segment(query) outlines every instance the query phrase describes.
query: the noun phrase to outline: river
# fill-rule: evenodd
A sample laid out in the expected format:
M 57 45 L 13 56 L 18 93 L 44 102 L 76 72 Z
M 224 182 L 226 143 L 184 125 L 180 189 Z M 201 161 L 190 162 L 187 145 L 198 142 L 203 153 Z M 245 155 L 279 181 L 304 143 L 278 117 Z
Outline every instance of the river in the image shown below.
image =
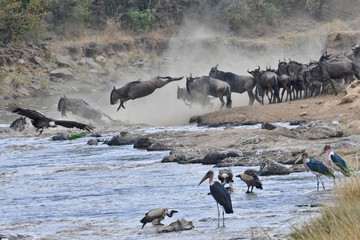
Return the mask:
M 0 235 L 20 237 L 27 239 L 194 239 L 249 239 L 253 238 L 270 239 L 281 239 L 295 227 L 301 226 L 302 221 L 317 214 L 319 209 L 310 205 L 325 203 L 332 191 L 316 191 L 316 177 L 310 173 L 293 173 L 289 175 L 260 177 L 263 184 L 263 190 L 255 189 L 253 194 L 244 194 L 247 189 L 246 184 L 237 178 L 233 184 L 234 191 L 231 195 L 234 213 L 225 215 L 225 227 L 217 228 L 217 212 L 216 203 L 209 193 L 209 185 L 207 181 L 198 186 L 199 181 L 209 169 L 214 169 L 216 176 L 219 169 L 207 165 L 193 164 L 161 163 L 162 159 L 169 151 L 149 151 L 135 149 L 131 146 L 109 146 L 102 144 L 93 147 L 86 144 L 90 137 L 85 137 L 69 141 L 50 141 L 51 129 L 45 129 L 43 135 L 36 136 L 30 127 L 25 133 L 0 133 L 0 182 L 1 186 L 0 205 L 2 216 L 0 220 Z M 157 233 L 156 228 L 149 223 L 142 229 L 139 221 L 147 211 L 157 207 L 164 207 L 177 210 L 173 217 L 164 219 L 162 223 L 167 224 L 182 218 L 193 222 L 194 229 L 186 231 L 166 233 Z M 18 116 L 0 110 L 0 127 L 6 127 Z M 189 125 L 156 128 L 146 127 L 142 131 L 155 131 L 159 130 L 176 131 L 189 129 Z M 53 104 L 45 107 L 40 110 L 46 114 L 54 113 Z M 118 130 L 104 132 L 102 138 L 109 138 L 118 133 Z M 242 173 L 248 167 L 231 167 L 234 174 Z M 332 180 L 324 179 L 326 189 L 332 189 L 334 185 Z M 196 126 L 190 129 L 196 132 Z

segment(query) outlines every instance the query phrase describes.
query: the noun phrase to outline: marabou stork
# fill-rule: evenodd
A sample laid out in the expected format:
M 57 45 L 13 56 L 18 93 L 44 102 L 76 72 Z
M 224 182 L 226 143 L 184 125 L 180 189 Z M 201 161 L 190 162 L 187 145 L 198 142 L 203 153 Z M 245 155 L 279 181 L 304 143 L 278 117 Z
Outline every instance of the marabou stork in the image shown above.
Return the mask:
M 164 225 L 160 222 L 166 217 L 164 216 L 172 217 L 174 213 L 178 213 L 178 211 L 172 209 L 169 215 L 168 210 L 167 208 L 156 208 L 149 211 L 149 212 L 144 215 L 146 216 L 139 221 L 142 223 L 143 223 L 142 228 L 146 225 L 146 223 L 152 222 L 153 225 Z
M 243 174 L 239 174 L 235 176 L 238 177 L 247 184 L 248 189 L 246 193 L 251 193 L 253 192 L 253 188 L 255 187 L 259 189 L 263 189 L 262 186 L 262 184 L 260 180 L 256 174 L 258 171 L 254 169 L 247 169 Z M 251 191 L 249 191 L 250 189 L 251 186 Z
M 230 187 L 231 190 L 232 186 L 232 182 L 234 182 L 233 179 L 233 174 L 231 169 L 220 169 L 219 172 L 218 176 L 218 180 L 220 181 L 223 186 L 228 183 Z
M 40 136 L 43 131 L 44 128 L 55 127 L 58 125 L 68 128 L 78 128 L 83 130 L 90 131 L 94 129 L 92 126 L 81 123 L 74 121 L 58 120 L 50 118 L 49 118 L 38 112 L 37 111 L 25 108 L 21 108 L 19 107 L 15 104 L 8 104 L 6 107 L 7 110 L 14 113 L 30 118 L 31 120 L 32 125 L 36 128 L 36 132 L 40 131 Z M 56 124 L 54 125 L 50 125 L 50 123 Z
M 335 179 L 335 176 L 333 170 L 329 168 L 322 162 L 312 157 L 309 158 L 308 153 L 304 152 L 295 162 L 294 165 L 301 160 L 303 160 L 303 163 L 306 170 L 311 172 L 317 176 L 317 189 L 319 192 L 319 180 L 321 181 L 324 191 L 325 189 L 324 184 L 322 180 L 321 179 L 321 175 L 325 175 L 329 177 L 331 177 Z
M 224 211 L 225 209 L 225 213 L 229 214 L 233 213 L 231 198 L 229 192 L 225 189 L 223 185 L 218 182 L 213 180 L 214 174 L 213 170 L 209 170 L 199 183 L 199 185 L 207 179 L 209 178 L 210 190 L 210 192 L 213 197 L 217 203 L 218 217 L 218 228 L 220 225 L 220 218 L 219 203 L 223 208 L 223 225 L 225 228 L 224 219 Z
M 326 145 L 323 150 L 321 154 L 325 153 L 325 164 L 335 170 L 341 172 L 344 176 L 348 177 L 350 176 L 350 172 L 345 161 L 337 154 L 332 150 L 330 145 Z

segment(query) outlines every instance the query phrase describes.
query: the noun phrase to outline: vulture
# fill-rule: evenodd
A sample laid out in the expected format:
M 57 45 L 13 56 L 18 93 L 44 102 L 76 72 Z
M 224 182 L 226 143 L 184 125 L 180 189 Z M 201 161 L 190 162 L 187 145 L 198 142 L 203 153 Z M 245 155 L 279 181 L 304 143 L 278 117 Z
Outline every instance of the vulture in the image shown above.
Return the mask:
M 74 121 L 59 120 L 51 118 L 49 118 L 38 112 L 34 110 L 29 109 L 20 107 L 15 104 L 9 104 L 6 106 L 6 110 L 30 118 L 31 120 L 32 125 L 36 128 L 36 132 L 40 132 L 41 135 L 42 133 L 44 128 L 55 127 L 58 125 L 61 126 L 68 128 L 78 128 L 83 130 L 90 131 L 89 132 L 95 128 L 91 126 L 81 123 Z M 50 125 L 50 123 L 56 124 L 54 125 Z
M 155 208 L 146 213 L 144 217 L 139 221 L 144 224 L 142 226 L 143 229 L 146 224 L 147 223 L 152 222 L 153 225 L 164 225 L 160 223 L 165 217 L 165 216 L 172 217 L 174 213 L 178 213 L 178 211 L 172 209 L 169 215 L 168 210 L 167 208 Z
M 251 169 L 247 169 L 243 174 L 239 174 L 235 176 L 238 177 L 247 184 L 248 189 L 246 193 L 251 193 L 253 192 L 253 188 L 255 187 L 259 189 L 263 189 L 262 186 L 262 184 L 257 175 L 256 176 L 257 170 Z M 250 188 L 251 186 L 251 190 L 250 192 Z

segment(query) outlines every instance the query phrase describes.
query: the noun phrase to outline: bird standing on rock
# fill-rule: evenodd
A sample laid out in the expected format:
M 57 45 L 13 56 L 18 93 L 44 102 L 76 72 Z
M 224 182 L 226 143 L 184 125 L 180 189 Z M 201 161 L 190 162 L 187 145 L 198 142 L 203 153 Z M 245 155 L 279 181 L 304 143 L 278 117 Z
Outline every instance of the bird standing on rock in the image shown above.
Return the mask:
M 333 170 L 329 168 L 322 162 L 312 157 L 310 157 L 309 158 L 308 153 L 304 152 L 295 162 L 294 165 L 301 160 L 303 160 L 303 163 L 306 170 L 311 172 L 317 176 L 317 189 L 319 192 L 319 180 L 321 181 L 324 191 L 325 189 L 324 184 L 321 178 L 321 175 L 324 175 L 335 179 L 335 176 Z
M 174 213 L 178 213 L 178 211 L 172 209 L 169 215 L 168 210 L 167 208 L 156 208 L 149 211 L 149 212 L 144 215 L 146 216 L 139 221 L 142 223 L 143 223 L 142 228 L 146 225 L 146 223 L 152 222 L 153 225 L 164 225 L 160 222 L 166 217 L 164 216 L 172 217 Z
M 334 152 L 333 151 L 330 145 L 326 145 L 323 150 L 321 154 L 325 153 L 325 164 L 335 170 L 341 172 L 344 176 L 348 177 L 350 176 L 350 172 L 345 161 L 337 154 Z
M 219 203 L 223 208 L 223 225 L 225 228 L 224 219 L 224 211 L 225 209 L 225 213 L 229 214 L 233 213 L 231 198 L 229 192 L 225 189 L 223 185 L 218 182 L 213 180 L 214 174 L 213 170 L 209 170 L 199 183 L 199 185 L 207 179 L 209 179 L 210 188 L 210 192 L 213 197 L 217 203 L 218 215 L 218 228 L 220 225 L 220 218 Z
M 262 186 L 262 184 L 260 180 L 256 174 L 257 172 L 257 170 L 251 169 L 247 169 L 243 174 L 239 174 L 235 176 L 238 177 L 247 184 L 248 189 L 246 193 L 251 193 L 253 192 L 253 188 L 255 187 L 259 189 L 263 189 Z M 250 189 L 251 186 L 251 191 L 249 191 Z

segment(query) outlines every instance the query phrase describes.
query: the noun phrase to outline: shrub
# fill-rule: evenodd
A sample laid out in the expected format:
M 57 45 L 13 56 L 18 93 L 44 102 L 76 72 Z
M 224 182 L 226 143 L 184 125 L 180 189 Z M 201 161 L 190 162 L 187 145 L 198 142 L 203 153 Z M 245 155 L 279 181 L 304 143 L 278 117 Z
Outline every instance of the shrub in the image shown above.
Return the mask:
M 0 0 L 0 40 L 4 43 L 8 43 L 11 41 L 19 41 L 24 39 L 29 36 L 34 39 L 38 36 L 41 28 L 42 24 L 44 24 L 44 19 L 47 14 L 44 7 L 44 2 L 41 0 Z

